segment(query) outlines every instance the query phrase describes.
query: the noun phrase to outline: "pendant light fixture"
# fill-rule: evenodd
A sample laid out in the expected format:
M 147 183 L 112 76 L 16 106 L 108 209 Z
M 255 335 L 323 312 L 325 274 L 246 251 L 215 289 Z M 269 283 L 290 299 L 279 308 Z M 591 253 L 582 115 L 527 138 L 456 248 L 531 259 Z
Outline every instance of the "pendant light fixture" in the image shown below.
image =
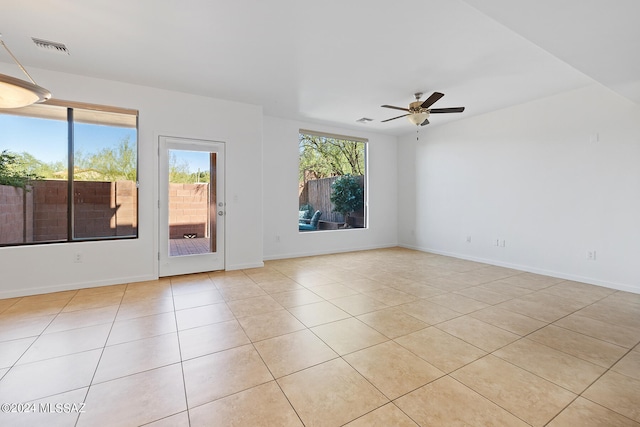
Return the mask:
M 37 85 L 33 79 L 12 53 L 0 37 L 0 43 L 9 54 L 18 66 L 25 74 L 31 82 L 6 75 L 0 73 L 0 108 L 17 108 L 27 106 L 36 103 L 43 102 L 51 98 L 51 93 L 46 89 Z

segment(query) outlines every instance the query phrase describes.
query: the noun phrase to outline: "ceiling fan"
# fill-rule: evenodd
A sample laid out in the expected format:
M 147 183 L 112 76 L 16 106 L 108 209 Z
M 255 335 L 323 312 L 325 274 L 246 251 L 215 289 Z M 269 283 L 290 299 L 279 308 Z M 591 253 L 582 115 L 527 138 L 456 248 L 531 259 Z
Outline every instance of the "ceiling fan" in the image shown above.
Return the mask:
M 439 108 L 428 108 L 445 95 L 443 93 L 435 92 L 423 102 L 419 101 L 423 94 L 419 92 L 414 94 L 416 100 L 414 102 L 410 103 L 408 108 L 405 108 L 388 105 L 382 105 L 381 107 L 394 109 L 408 112 L 407 113 L 399 116 L 384 120 L 381 122 L 386 122 L 403 117 L 407 117 L 410 122 L 417 126 L 424 126 L 429 124 L 429 119 L 430 114 L 445 113 L 459 113 L 464 111 L 465 107 Z

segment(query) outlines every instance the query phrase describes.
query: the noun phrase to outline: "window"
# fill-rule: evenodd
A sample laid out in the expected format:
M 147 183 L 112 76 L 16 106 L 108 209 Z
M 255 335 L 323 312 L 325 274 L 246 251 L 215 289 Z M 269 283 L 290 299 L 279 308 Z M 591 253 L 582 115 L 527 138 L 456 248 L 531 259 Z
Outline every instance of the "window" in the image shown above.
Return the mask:
M 366 228 L 367 224 L 366 182 L 366 153 L 367 139 L 338 135 L 326 134 L 300 129 L 299 134 L 299 232 L 329 230 L 338 230 L 358 228 Z
M 137 167 L 137 111 L 54 100 L 18 109 L 0 110 L 0 216 L 0 246 L 53 242 L 125 238 L 136 238 L 138 234 Z

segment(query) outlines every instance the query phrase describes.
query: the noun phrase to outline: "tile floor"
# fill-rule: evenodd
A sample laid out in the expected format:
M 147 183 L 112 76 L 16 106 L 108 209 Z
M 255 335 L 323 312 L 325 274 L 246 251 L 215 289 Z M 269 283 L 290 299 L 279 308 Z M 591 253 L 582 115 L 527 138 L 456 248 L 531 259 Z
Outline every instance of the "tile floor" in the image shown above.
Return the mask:
M 16 403 L 0 412 L 0 425 L 7 426 L 412 426 L 640 426 L 640 295 L 400 248 L 266 262 L 264 269 L 189 275 L 154 281 L 0 300 L 0 403 Z

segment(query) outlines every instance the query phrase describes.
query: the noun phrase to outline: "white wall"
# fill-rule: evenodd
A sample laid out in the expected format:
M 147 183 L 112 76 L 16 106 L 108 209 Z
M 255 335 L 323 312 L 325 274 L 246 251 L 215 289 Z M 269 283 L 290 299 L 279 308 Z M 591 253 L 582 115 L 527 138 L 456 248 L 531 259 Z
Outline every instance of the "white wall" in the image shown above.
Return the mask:
M 640 107 L 601 86 L 593 86 L 510 108 L 421 131 L 420 141 L 416 143 L 414 134 L 399 139 L 399 226 L 399 242 L 404 246 L 627 290 L 640 292 L 640 180 Z M 587 251 L 596 251 L 596 261 L 587 260 Z M 495 239 L 505 240 L 504 247 L 494 245 Z
M 325 126 L 265 116 L 263 133 L 264 145 L 264 177 L 263 181 L 264 209 L 262 216 L 264 223 L 264 259 L 286 258 L 377 248 L 397 245 L 397 183 L 396 138 L 367 132 L 364 126 L 362 131 Z M 368 138 L 368 204 L 369 210 L 368 229 L 311 232 L 299 233 L 298 228 L 298 134 L 300 128 L 323 132 Z M 260 217 L 260 212 L 256 211 L 256 217 Z
M 227 197 L 226 240 L 226 269 L 233 269 L 262 266 L 262 221 L 256 219 L 262 209 L 262 107 L 235 103 L 180 93 L 41 70 L 30 70 L 39 83 L 51 90 L 56 98 L 68 100 L 139 109 L 139 238 L 134 240 L 41 245 L 0 248 L 0 298 L 69 289 L 152 279 L 157 278 L 157 175 L 157 136 L 164 135 L 226 141 L 226 193 Z M 73 254 L 82 251 L 83 263 L 73 263 Z M 13 73 L 6 64 L 0 64 L 0 72 Z
M 0 298 L 157 278 L 157 135 L 166 135 L 227 141 L 227 170 L 226 269 L 260 267 L 263 260 L 393 246 L 399 242 L 403 246 L 640 292 L 640 270 L 634 267 L 640 257 L 640 108 L 599 85 L 445 125 L 421 129 L 418 143 L 414 133 L 398 138 L 366 132 L 262 116 L 261 107 L 48 71 L 31 70 L 39 82 L 61 99 L 140 109 L 140 238 L 135 240 L 44 245 L 0 248 Z M 297 135 L 300 128 L 369 138 L 369 229 L 308 233 L 297 232 Z M 83 253 L 83 264 L 72 263 L 75 252 Z M 587 261 L 586 252 L 596 250 L 596 261 Z M 505 240 L 505 247 L 492 246 L 495 239 Z M 0 72 L 12 73 L 5 65 L 0 63 Z

